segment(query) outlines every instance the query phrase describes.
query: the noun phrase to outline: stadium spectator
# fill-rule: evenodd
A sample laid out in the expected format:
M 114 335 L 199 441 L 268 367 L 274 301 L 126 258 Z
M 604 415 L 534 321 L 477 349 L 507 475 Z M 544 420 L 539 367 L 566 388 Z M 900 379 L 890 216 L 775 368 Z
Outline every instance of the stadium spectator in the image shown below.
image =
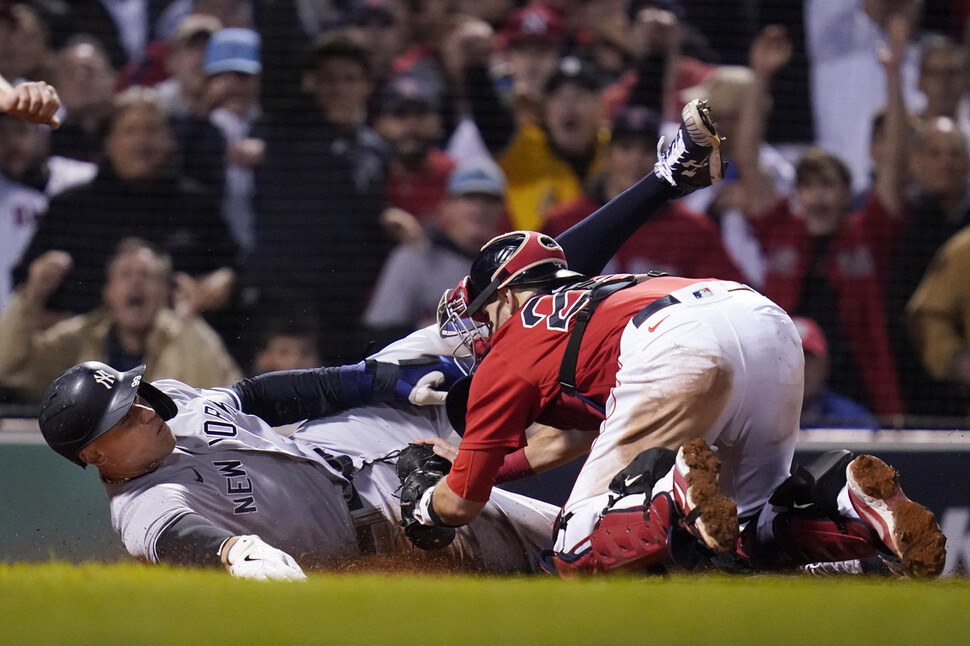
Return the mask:
M 773 195 L 791 193 L 795 173 L 793 165 L 776 148 L 765 142 L 767 124 L 772 111 L 774 79 L 792 58 L 792 44 L 784 28 L 772 25 L 764 28 L 756 36 L 749 49 L 748 66 L 718 66 L 701 86 L 686 90 L 684 94 L 689 97 L 706 96 L 718 107 L 718 127 L 725 137 L 721 155 L 731 163 L 725 180 L 707 191 L 695 192 L 685 200 L 692 208 L 705 213 L 718 223 L 728 252 L 745 274 L 748 283 L 759 288 L 764 284 L 766 267 L 762 250 L 744 214 L 751 209 L 749 190 L 766 191 Z M 749 175 L 750 182 L 737 181 L 742 173 Z
M 261 115 L 259 100 L 260 74 L 262 67 L 259 55 L 259 35 L 253 30 L 238 28 L 227 28 L 215 33 L 209 41 L 203 66 L 203 70 L 207 76 L 204 101 L 211 109 L 208 120 L 219 130 L 227 145 L 225 167 L 225 188 L 222 195 L 222 214 L 236 242 L 245 255 L 251 253 L 255 245 L 255 217 L 253 209 L 254 169 L 263 159 L 265 144 L 261 139 L 251 136 Z
M 946 409 L 947 413 L 965 415 L 970 411 L 970 329 L 970 292 L 967 285 L 967 278 L 970 274 L 970 228 L 966 227 L 950 239 L 936 255 L 927 272 L 909 302 L 906 309 L 908 328 L 912 335 L 913 343 L 925 369 L 938 386 L 933 396 L 940 398 L 948 395 L 959 412 Z
M 206 76 L 202 69 L 207 44 L 213 33 L 222 28 L 221 23 L 214 17 L 202 14 L 191 14 L 181 20 L 168 41 L 164 61 L 164 67 L 167 78 L 154 86 L 161 102 L 172 117 L 179 117 L 204 112 L 201 106 L 206 85 Z M 141 85 L 150 85 L 142 81 Z
M 169 3 L 168 0 L 128 0 L 124 3 L 111 0 L 73 0 L 71 4 L 69 26 L 75 33 L 92 35 L 102 43 L 114 72 L 120 72 L 129 61 L 136 61 L 143 57 L 151 35 L 150 26 L 156 23 L 162 12 Z
M 53 54 L 49 30 L 42 16 L 26 3 L 0 3 L 0 73 L 9 80 L 51 81 Z
M 355 0 L 348 11 L 346 21 L 360 30 L 369 46 L 372 75 L 377 84 L 382 84 L 394 75 L 393 66 L 394 60 L 401 54 L 404 47 L 405 31 L 397 4 L 394 0 Z
M 751 153 L 737 157 L 737 169 L 744 209 L 764 253 L 766 273 L 762 292 L 791 314 L 814 319 L 825 332 L 832 360 L 832 386 L 837 392 L 863 402 L 879 415 L 901 414 L 904 409 L 888 337 L 882 276 L 882 249 L 892 246 L 905 213 L 903 190 L 906 174 L 907 126 L 900 67 L 908 38 L 908 23 L 896 19 L 888 49 L 881 53 L 890 98 L 886 112 L 887 158 L 896 162 L 883 165 L 864 206 L 853 215 L 849 210 L 852 183 L 848 169 L 835 156 L 816 148 L 805 153 L 796 166 L 795 190 L 791 198 L 778 198 L 771 183 L 763 180 Z M 760 108 L 755 99 L 765 94 L 749 94 L 753 108 Z
M 439 112 L 440 98 L 429 85 L 420 78 L 405 73 L 390 80 L 383 88 L 379 111 L 374 128 L 390 146 L 389 172 L 385 193 L 388 206 L 402 210 L 416 218 L 423 225 L 431 227 L 433 219 L 446 195 L 448 179 L 455 164 L 454 160 L 436 145 L 441 140 L 443 129 Z
M 499 34 L 504 67 L 507 75 L 500 83 L 507 88 L 507 93 L 516 110 L 516 120 L 520 125 L 540 123 L 544 87 L 560 61 L 565 38 L 562 16 L 542 3 L 531 3 L 510 13 Z
M 663 207 L 661 212 L 632 234 L 607 267 L 607 273 L 645 273 L 652 270 L 663 271 L 675 275 L 696 278 L 710 277 L 742 281 L 742 275 L 725 251 L 715 224 L 703 215 L 690 211 L 678 200 Z M 659 115 L 648 108 L 633 106 L 622 109 L 613 120 L 609 145 L 605 156 L 604 171 L 592 181 L 583 195 L 551 210 L 545 229 L 546 234 L 557 236 L 636 183 L 653 168 L 657 160 L 656 149 L 660 124 Z
M 905 323 L 905 308 L 929 267 L 934 256 L 949 238 L 970 222 L 970 207 L 968 203 L 970 156 L 966 137 L 950 118 L 938 117 L 924 124 L 919 132 L 910 160 L 916 187 L 911 216 L 903 222 L 894 247 L 890 250 L 888 268 L 884 275 L 887 319 L 892 347 L 908 412 L 921 415 L 958 415 L 963 413 L 962 397 L 925 371 L 917 350 L 913 345 Z
M 480 158 L 460 163 L 450 175 L 446 197 L 437 216 L 435 228 L 423 244 L 401 244 L 393 250 L 383 268 L 363 318 L 371 337 L 380 347 L 434 321 L 441 294 L 450 289 L 466 274 L 471 261 L 481 248 L 498 233 L 504 221 L 506 180 L 501 170 L 491 160 Z
M 172 164 L 175 145 L 165 112 L 150 89 L 131 88 L 119 95 L 109 118 L 104 146 L 105 158 L 94 179 L 55 197 L 14 274 L 18 282 L 26 281 L 29 264 L 48 250 L 66 251 L 73 259 L 72 270 L 47 303 L 54 310 L 83 313 L 99 305 L 99 287 L 108 255 L 121 238 L 138 236 L 160 247 L 172 257 L 183 306 L 196 311 L 215 311 L 226 304 L 231 295 L 237 251 L 213 198 L 195 183 L 175 173 Z
M 168 306 L 172 266 L 170 258 L 137 238 L 126 238 L 120 242 L 107 264 L 107 280 L 103 282 L 103 305 L 95 310 L 66 319 L 45 330 L 41 330 L 41 318 L 48 298 L 65 278 L 70 270 L 70 258 L 62 251 L 48 251 L 30 264 L 29 277 L 0 316 L 0 382 L 30 401 L 38 401 L 52 379 L 72 365 L 85 360 L 99 360 L 130 369 L 144 363 L 151 365 L 149 372 L 156 378 L 176 378 L 203 388 L 237 380 L 242 374 L 226 351 L 217 333 L 197 316 L 181 318 Z
M 612 118 L 620 107 L 627 104 L 641 105 L 661 112 L 664 123 L 675 124 L 679 118 L 679 110 L 682 105 L 681 92 L 704 82 L 714 68 L 702 60 L 712 60 L 707 56 L 697 57 L 696 32 L 679 18 L 675 6 L 668 10 L 654 3 L 640 3 L 638 7 L 632 9 L 633 15 L 629 30 L 628 46 L 632 60 L 627 69 L 616 82 L 603 89 L 602 100 L 607 117 Z
M 358 328 L 369 290 L 378 273 L 389 246 L 378 221 L 384 205 L 387 159 L 386 144 L 365 123 L 367 104 L 372 89 L 369 53 L 358 32 L 349 27 L 324 34 L 311 48 L 302 87 L 308 95 L 304 112 L 266 114 L 266 158 L 256 171 L 256 244 L 252 262 L 253 306 L 261 315 L 286 304 L 299 304 L 303 315 L 318 318 L 323 361 L 358 360 L 363 354 Z
M 597 73 L 590 63 L 574 56 L 563 57 L 556 70 L 546 83 L 544 90 L 543 120 L 541 125 L 521 125 L 505 151 L 497 159 L 509 181 L 507 200 L 513 228 L 535 230 L 542 227 L 551 208 L 581 195 L 583 184 L 601 171 L 608 137 L 608 128 L 603 127 L 599 98 L 600 85 Z
M 924 108 L 918 113 L 921 118 L 927 121 L 937 117 L 947 117 L 959 123 L 963 132 L 970 136 L 970 118 L 967 94 L 970 89 L 970 62 L 966 48 L 945 35 L 933 34 L 925 38 L 921 44 L 922 49 L 919 68 L 918 87 L 925 100 Z
M 811 320 L 803 317 L 792 317 L 801 340 L 805 356 L 805 390 L 800 421 L 800 428 L 860 428 L 878 431 L 878 424 L 870 412 L 856 402 L 832 390 L 828 383 L 830 375 L 830 367 L 828 347 L 824 334 L 818 324 Z
M 78 35 L 71 38 L 57 54 L 54 82 L 62 102 L 61 126 L 52 136 L 52 154 L 87 161 L 100 161 L 103 131 L 113 109 L 115 73 L 101 44 L 90 36 Z
M 882 41 L 892 39 L 887 29 L 893 19 L 902 19 L 910 25 L 909 33 L 915 35 L 923 5 L 922 0 L 816 0 L 806 5 L 805 14 L 806 48 L 810 65 L 810 89 L 815 127 L 815 144 L 833 153 L 847 165 L 853 179 L 853 193 L 866 188 L 869 179 L 868 131 L 866 127 L 879 108 L 889 100 L 889 93 L 880 70 L 880 61 L 872 55 Z M 909 39 L 900 57 L 901 82 L 907 106 L 920 105 L 917 87 L 918 61 L 918 45 Z
M 268 324 L 256 347 L 253 359 L 252 373 L 256 375 L 281 370 L 295 370 L 316 368 L 321 365 L 315 329 L 311 321 L 302 321 L 297 317 L 280 316 L 275 321 Z
M 47 209 L 50 198 L 68 188 L 92 179 L 96 171 L 94 164 L 49 155 L 49 129 L 0 112 L 0 308 L 6 303 L 13 287 L 11 272 L 35 233 L 39 219 Z

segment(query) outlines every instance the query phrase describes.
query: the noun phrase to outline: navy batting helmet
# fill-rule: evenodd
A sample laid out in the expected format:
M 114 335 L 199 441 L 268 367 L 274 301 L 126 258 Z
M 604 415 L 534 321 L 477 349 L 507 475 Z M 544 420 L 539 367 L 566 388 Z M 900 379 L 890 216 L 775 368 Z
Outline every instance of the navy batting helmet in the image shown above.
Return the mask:
M 177 414 L 177 406 L 169 396 L 143 380 L 145 364 L 124 373 L 98 361 L 89 361 L 73 366 L 52 382 L 43 398 L 38 421 L 44 438 L 54 451 L 82 467 L 87 466 L 78 456 L 82 449 L 117 424 L 129 410 L 137 395 L 141 395 L 166 422 Z

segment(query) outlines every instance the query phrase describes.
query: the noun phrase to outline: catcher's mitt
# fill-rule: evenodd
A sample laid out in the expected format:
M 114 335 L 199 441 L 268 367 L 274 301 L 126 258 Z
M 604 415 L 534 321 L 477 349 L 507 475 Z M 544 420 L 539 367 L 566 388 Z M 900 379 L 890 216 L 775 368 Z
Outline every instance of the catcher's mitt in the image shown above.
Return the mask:
M 400 451 L 396 464 L 396 472 L 402 484 L 412 472 L 419 470 L 436 474 L 440 477 L 445 475 L 451 470 L 451 462 L 444 458 L 435 454 L 431 444 L 418 444 L 410 443 L 407 447 Z

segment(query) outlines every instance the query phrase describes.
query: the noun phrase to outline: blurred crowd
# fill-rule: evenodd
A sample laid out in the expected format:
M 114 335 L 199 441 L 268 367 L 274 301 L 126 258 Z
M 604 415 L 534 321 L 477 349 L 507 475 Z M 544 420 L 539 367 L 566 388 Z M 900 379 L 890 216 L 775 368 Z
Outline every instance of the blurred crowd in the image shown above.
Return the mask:
M 708 97 L 730 165 L 725 182 L 677 201 L 636 233 L 610 263 L 610 272 L 667 271 L 675 275 L 740 280 L 757 288 L 796 317 L 808 362 L 803 426 L 926 426 L 970 411 L 970 87 L 967 41 L 970 2 L 963 0 L 272 0 L 0 0 L 0 75 L 14 83 L 45 80 L 56 88 L 62 103 L 56 130 L 0 115 L 0 401 L 36 401 L 52 377 L 79 360 L 100 359 L 122 370 L 147 362 L 149 379 L 172 377 L 200 387 L 229 383 L 245 374 L 354 361 L 432 320 L 440 295 L 466 274 L 472 256 L 493 236 L 515 228 L 561 233 L 651 171 L 662 136 L 675 132 L 684 102 Z

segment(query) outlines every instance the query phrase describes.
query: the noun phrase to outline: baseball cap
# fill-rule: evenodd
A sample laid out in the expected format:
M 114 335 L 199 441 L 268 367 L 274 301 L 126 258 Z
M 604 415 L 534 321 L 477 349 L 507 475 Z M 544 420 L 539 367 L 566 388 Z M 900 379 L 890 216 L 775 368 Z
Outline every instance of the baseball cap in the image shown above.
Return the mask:
M 169 38 L 169 41 L 172 47 L 180 47 L 186 45 L 196 37 L 203 36 L 207 39 L 222 28 L 222 24 L 218 18 L 207 14 L 196 13 L 187 15 L 178 22 L 174 30 Z
M 394 112 L 410 106 L 432 111 L 437 111 L 440 106 L 440 97 L 430 83 L 413 74 L 401 74 L 389 80 L 382 89 L 380 104 L 381 112 Z
M 553 46 L 559 46 L 564 42 L 565 33 L 562 18 L 557 12 L 542 4 L 531 4 L 512 12 L 503 25 L 501 33 L 506 45 L 516 45 L 529 43 Z
M 485 194 L 504 197 L 506 188 L 506 179 L 503 172 L 496 163 L 486 157 L 479 157 L 459 163 L 450 175 L 448 183 L 448 194 L 454 196 L 458 196 L 475 193 Z
M 554 92 L 564 85 L 573 83 L 591 91 L 597 91 L 601 90 L 600 81 L 595 66 L 590 62 L 575 56 L 569 55 L 561 59 L 556 69 L 546 83 L 545 90 L 547 94 Z
M 793 321 L 797 329 L 802 342 L 803 349 L 818 357 L 823 358 L 827 357 L 828 352 L 827 343 L 824 333 L 816 322 L 810 319 L 802 317 L 793 317 Z
M 636 137 L 647 139 L 658 140 L 661 119 L 655 111 L 643 106 L 624 106 L 615 116 L 611 125 L 611 139 L 616 139 Z
M 209 40 L 203 65 L 203 70 L 208 76 L 224 72 L 239 72 L 252 75 L 259 74 L 262 68 L 260 57 L 260 36 L 254 30 L 239 28 L 226 28 L 215 32 Z

